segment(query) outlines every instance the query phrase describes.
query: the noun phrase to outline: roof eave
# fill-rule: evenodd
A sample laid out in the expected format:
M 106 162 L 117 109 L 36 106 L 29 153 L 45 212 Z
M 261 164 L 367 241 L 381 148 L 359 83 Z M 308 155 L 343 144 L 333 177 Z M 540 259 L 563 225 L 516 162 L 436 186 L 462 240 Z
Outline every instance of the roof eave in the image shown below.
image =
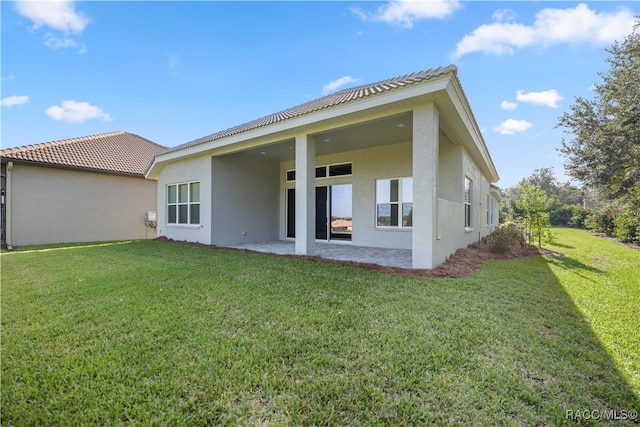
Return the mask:
M 485 141 L 474 116 L 470 105 L 459 80 L 456 77 L 451 80 L 452 84 L 446 88 L 449 97 L 453 102 L 460 117 L 465 123 L 464 129 L 467 131 L 466 136 L 462 138 L 464 144 L 472 156 L 480 166 L 483 172 L 492 184 L 500 179 L 497 170 L 489 152 Z
M 318 126 L 322 123 L 341 117 L 357 114 L 383 106 L 406 101 L 445 90 L 454 72 L 448 72 L 423 82 L 389 92 L 316 111 L 307 114 L 228 136 L 183 148 L 179 150 L 159 153 L 155 156 L 145 175 L 149 179 L 156 179 L 163 164 L 174 160 L 197 156 L 217 149 L 252 140 L 258 141 L 271 135 L 278 134 L 282 135 L 289 134 L 289 137 L 293 137 L 303 129 Z
M 44 167 L 48 168 L 70 170 L 111 175 L 124 176 L 128 177 L 145 178 L 144 174 L 124 171 L 117 171 L 102 169 L 76 166 L 59 164 L 43 162 L 33 161 L 22 159 L 3 156 L 2 159 L 2 163 L 12 162 L 15 164 L 20 164 L 37 167 Z

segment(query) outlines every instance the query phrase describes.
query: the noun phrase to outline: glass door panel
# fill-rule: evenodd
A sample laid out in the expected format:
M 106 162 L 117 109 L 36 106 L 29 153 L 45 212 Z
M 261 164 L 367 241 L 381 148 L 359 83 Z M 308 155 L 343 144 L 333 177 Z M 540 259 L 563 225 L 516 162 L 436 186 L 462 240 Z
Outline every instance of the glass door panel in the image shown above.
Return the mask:
M 329 239 L 342 240 L 352 240 L 352 184 L 330 186 L 331 233 Z
M 316 187 L 316 227 L 315 238 L 319 240 L 327 240 L 328 234 L 327 201 L 328 187 L 324 186 L 322 187 Z
M 286 237 L 289 238 L 295 238 L 295 188 L 287 189 L 287 198 L 286 202 L 287 206 L 287 212 L 286 229 L 287 230 Z

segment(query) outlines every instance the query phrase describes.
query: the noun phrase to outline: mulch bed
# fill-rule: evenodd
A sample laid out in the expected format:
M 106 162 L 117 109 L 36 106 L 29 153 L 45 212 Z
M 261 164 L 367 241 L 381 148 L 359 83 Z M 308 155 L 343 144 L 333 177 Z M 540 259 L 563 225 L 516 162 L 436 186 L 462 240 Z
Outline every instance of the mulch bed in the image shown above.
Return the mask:
M 215 249 L 233 250 L 252 253 L 260 253 L 275 256 L 282 256 L 324 263 L 348 266 L 416 278 L 457 278 L 470 276 L 482 263 L 493 260 L 522 258 L 528 256 L 544 255 L 559 256 L 560 254 L 546 249 L 528 245 L 522 246 L 519 241 L 515 240 L 508 251 L 501 253 L 492 252 L 489 238 L 485 238 L 464 249 L 460 249 L 449 257 L 444 263 L 433 269 L 407 269 L 360 262 L 335 260 L 316 256 L 294 255 L 284 255 L 272 254 L 245 249 L 229 248 L 184 241 L 178 241 L 162 236 L 154 240 Z

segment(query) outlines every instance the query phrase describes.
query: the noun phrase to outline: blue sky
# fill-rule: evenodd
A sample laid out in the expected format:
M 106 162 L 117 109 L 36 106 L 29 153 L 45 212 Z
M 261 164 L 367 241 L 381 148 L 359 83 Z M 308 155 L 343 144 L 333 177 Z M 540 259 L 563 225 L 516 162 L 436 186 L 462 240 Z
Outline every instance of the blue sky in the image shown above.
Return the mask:
M 527 2 L 435 1 L 228 2 L 28 1 L 6 2 L 1 3 L 1 126 L 2 148 L 6 148 L 119 130 L 134 133 L 166 146 L 174 146 L 270 114 L 344 88 L 454 63 L 458 67 L 459 77 L 502 180 L 498 184 L 505 189 L 540 167 L 552 167 L 563 180 L 563 157 L 556 151 L 564 134 L 554 125 L 577 97 L 593 97 L 593 85 L 601 81 L 597 74 L 607 70 L 605 49 L 631 32 L 635 15 L 640 15 L 640 2 Z

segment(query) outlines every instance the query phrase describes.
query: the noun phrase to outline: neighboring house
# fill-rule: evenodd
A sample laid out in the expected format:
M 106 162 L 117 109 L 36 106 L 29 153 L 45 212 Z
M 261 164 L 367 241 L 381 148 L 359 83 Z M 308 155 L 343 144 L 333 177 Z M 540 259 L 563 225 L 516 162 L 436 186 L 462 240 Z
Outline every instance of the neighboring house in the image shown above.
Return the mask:
M 156 211 L 156 182 L 144 179 L 144 173 L 156 153 L 166 148 L 133 134 L 119 131 L 115 132 L 0 150 L 2 181 L 2 244 L 9 247 L 37 244 L 135 239 L 157 236 L 157 232 L 149 227 L 153 225 L 146 220 L 147 211 Z
M 457 67 L 451 66 L 419 72 L 345 90 L 158 153 L 146 173 L 147 178 L 158 181 L 158 233 L 169 238 L 223 246 L 287 239 L 295 240 L 295 254 L 314 254 L 316 241 L 348 241 L 357 246 L 410 249 L 413 268 L 432 268 L 443 262 L 450 254 L 488 234 L 495 225 L 497 216 L 485 215 L 487 200 L 495 200 L 498 194 L 490 188 L 499 177 L 457 76 Z M 351 218 L 351 233 L 331 233 L 330 218 Z

